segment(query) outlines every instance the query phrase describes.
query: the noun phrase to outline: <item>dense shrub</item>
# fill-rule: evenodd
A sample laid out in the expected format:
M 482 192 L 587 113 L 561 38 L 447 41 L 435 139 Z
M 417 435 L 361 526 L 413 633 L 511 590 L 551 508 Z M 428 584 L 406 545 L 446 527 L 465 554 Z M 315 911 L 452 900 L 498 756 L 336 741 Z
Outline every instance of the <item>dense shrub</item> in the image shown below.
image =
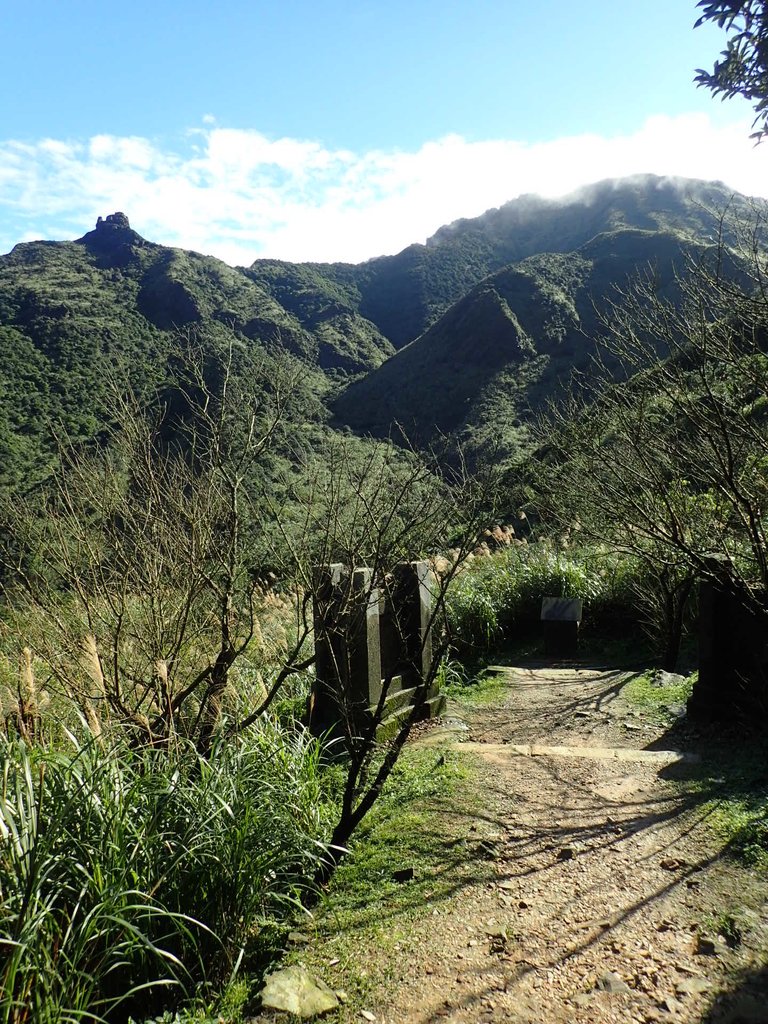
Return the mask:
M 0 822 L 0 1018 L 1 1024 L 57 1024 L 67 1021 L 124 1020 L 129 1013 L 153 1012 L 203 983 L 230 976 L 247 943 L 258 942 L 258 929 L 290 912 L 323 852 L 330 806 L 320 780 L 318 745 L 299 731 L 289 732 L 265 721 L 246 739 L 216 748 L 207 760 L 185 744 L 166 750 L 130 749 L 125 743 L 106 748 L 93 741 L 66 752 L 31 747 L 20 740 L 4 740 Z
M 512 547 L 490 557 L 476 559 L 459 574 L 448 593 L 446 604 L 447 618 L 454 648 L 459 651 L 488 648 L 505 638 L 531 632 L 539 621 L 542 598 L 546 596 L 581 598 L 585 603 L 585 627 L 610 627 L 619 621 L 624 625 L 634 603 L 632 588 L 638 577 L 638 568 L 633 560 L 599 548 L 583 548 L 565 552 L 541 541 L 540 543 Z

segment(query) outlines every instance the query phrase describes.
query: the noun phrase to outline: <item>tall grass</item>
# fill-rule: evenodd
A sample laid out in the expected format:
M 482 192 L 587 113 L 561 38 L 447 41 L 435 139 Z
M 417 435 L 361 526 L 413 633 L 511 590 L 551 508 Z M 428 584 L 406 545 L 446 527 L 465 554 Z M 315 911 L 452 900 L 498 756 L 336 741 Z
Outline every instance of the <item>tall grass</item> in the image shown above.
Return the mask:
M 457 576 L 448 593 L 446 603 L 447 617 L 454 647 L 458 652 L 490 648 L 504 638 L 530 632 L 539 621 L 542 598 L 546 596 L 580 598 L 584 600 L 592 623 L 619 614 L 633 603 L 631 584 L 637 569 L 629 559 L 619 557 L 598 548 L 564 552 L 544 542 L 506 549 L 492 556 L 474 560 Z
M 70 1022 L 117 1021 L 162 1009 L 206 982 L 217 982 L 233 974 L 248 942 L 258 943 L 258 929 L 292 911 L 322 852 L 330 809 L 321 784 L 318 745 L 301 732 L 287 732 L 266 721 L 248 739 L 218 747 L 207 761 L 185 744 L 170 750 L 133 750 L 123 743 L 104 748 L 93 741 L 65 752 L 31 746 L 18 739 L 3 740 L 0 800 L 0 1024 L 64 1024 Z

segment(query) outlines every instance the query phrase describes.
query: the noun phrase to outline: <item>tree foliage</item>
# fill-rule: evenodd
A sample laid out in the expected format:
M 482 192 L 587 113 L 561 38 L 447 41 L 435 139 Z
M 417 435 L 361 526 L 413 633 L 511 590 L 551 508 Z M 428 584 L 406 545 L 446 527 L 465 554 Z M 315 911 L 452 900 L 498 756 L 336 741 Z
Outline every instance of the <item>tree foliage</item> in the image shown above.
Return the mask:
M 762 595 L 768 588 L 768 537 L 765 511 L 768 501 L 768 421 L 764 397 L 768 391 L 768 359 L 765 353 L 766 283 L 758 230 L 753 227 L 743 249 L 752 256 L 743 263 L 740 281 L 724 273 L 725 251 L 688 267 L 679 277 L 679 297 L 674 301 L 660 294 L 650 273 L 623 293 L 606 317 L 604 357 L 554 412 L 555 429 L 546 426 L 536 476 L 540 512 L 561 527 L 612 544 L 638 558 L 648 567 L 646 600 L 665 638 L 665 661 L 674 662 L 686 600 L 694 578 L 713 576 L 713 557 L 727 566 L 729 585 L 743 603 L 764 615 Z
M 761 141 L 768 133 L 768 4 L 763 0 L 699 0 L 698 6 L 703 11 L 696 23 L 696 27 L 706 23 L 715 24 L 729 33 L 725 48 L 711 71 L 697 69 L 695 81 L 725 99 L 740 95 L 752 103 L 755 113 L 753 138 Z

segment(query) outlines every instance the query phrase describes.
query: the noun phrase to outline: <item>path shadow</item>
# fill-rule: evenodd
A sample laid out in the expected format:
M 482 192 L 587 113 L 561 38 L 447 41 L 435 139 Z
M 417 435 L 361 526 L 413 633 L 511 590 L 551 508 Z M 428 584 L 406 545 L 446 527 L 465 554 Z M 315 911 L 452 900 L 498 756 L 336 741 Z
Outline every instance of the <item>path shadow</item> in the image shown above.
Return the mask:
M 636 916 L 646 914 L 653 905 L 682 885 L 696 872 L 702 871 L 718 858 L 712 857 L 690 865 L 684 874 L 657 888 L 645 897 L 627 905 L 621 912 L 611 916 L 609 926 L 598 930 L 572 945 L 563 953 L 536 963 L 520 960 L 509 964 L 505 973 L 505 988 L 519 983 L 532 974 L 544 975 L 606 940 L 618 926 Z M 424 1019 L 424 1024 L 439 1024 L 454 1010 L 473 1011 L 480 1015 L 484 1001 L 498 993 L 497 980 L 461 997 L 450 1001 Z M 702 1019 L 702 1024 L 768 1024 L 768 1014 L 761 1018 L 743 1018 L 719 1015 L 719 1011 L 714 1010 Z M 745 988 L 743 994 L 751 996 L 752 989 L 760 991 L 756 981 L 754 987 Z M 484 964 L 477 969 L 478 975 L 487 975 L 488 967 Z M 628 998 L 632 999 L 638 994 L 634 992 L 628 993 Z M 637 1019 L 634 1015 L 627 1019 Z M 495 1021 L 501 1018 L 491 1017 Z
M 637 863 L 652 859 L 656 864 L 668 858 L 672 865 L 668 878 L 637 899 L 629 896 L 619 909 L 606 915 L 607 921 L 587 923 L 583 932 L 573 924 L 566 929 L 574 935 L 566 949 L 534 963 L 518 959 L 502 965 L 506 987 L 519 984 L 532 974 L 542 977 L 599 944 L 607 941 L 614 930 L 636 917 L 643 921 L 653 908 L 677 889 L 685 890 L 699 885 L 697 877 L 719 860 L 725 850 L 685 861 L 670 856 L 683 838 L 703 825 L 713 812 L 707 787 L 628 801 L 599 800 L 586 784 L 583 791 L 594 799 L 594 812 L 605 806 L 606 818 L 572 826 L 556 823 L 542 826 L 541 822 L 557 810 L 547 805 L 545 793 L 526 802 L 526 807 L 539 821 L 528 826 L 519 821 L 511 822 L 503 815 L 483 814 L 479 819 L 489 828 L 506 834 L 502 852 L 505 871 L 496 875 L 496 882 L 531 879 L 546 883 L 547 874 L 561 867 L 560 853 L 565 849 L 573 851 L 568 859 L 577 864 L 580 857 L 596 854 L 608 856 L 628 836 L 638 837 L 665 824 L 679 823 L 671 835 L 655 841 Z M 746 975 L 701 1018 L 701 1024 L 768 1024 L 768 968 Z M 425 1018 L 425 1024 L 437 1024 L 458 1010 L 482 1017 L 485 1000 L 498 998 L 498 977 L 462 995 L 453 989 L 451 1000 Z M 539 765 L 554 785 L 566 780 L 573 789 L 575 780 L 557 762 L 541 759 Z M 763 1016 L 738 1016 L 746 1008 L 763 1005 Z M 472 975 L 472 981 L 488 973 L 487 960 Z M 502 787 L 488 796 L 490 804 L 507 793 Z M 583 893 L 574 894 L 574 903 L 583 899 Z M 467 811 L 463 818 L 468 823 L 473 816 Z M 633 990 L 626 998 L 635 999 L 638 993 Z
M 661 780 L 699 782 L 703 801 L 710 799 L 736 798 L 766 789 L 768 800 L 768 736 L 748 723 L 716 723 L 695 721 L 683 715 L 666 725 L 660 723 L 657 734 L 651 740 L 643 740 L 629 734 L 622 745 L 648 750 L 673 750 L 695 755 L 694 759 L 669 765 L 659 772 Z M 539 721 L 546 720 L 548 731 L 572 728 L 575 719 L 592 714 L 611 713 L 625 686 L 648 668 L 635 662 L 631 665 L 603 664 L 599 658 L 581 657 L 567 660 L 532 658 L 497 667 L 523 673 L 529 670 L 570 669 L 580 672 L 576 679 L 559 678 L 521 679 L 527 691 L 559 692 L 556 711 L 551 704 L 525 711 L 526 733 L 536 732 Z M 483 721 L 485 717 L 495 723 L 497 732 L 506 727 L 512 729 L 521 725 L 521 717 L 513 704 L 508 709 L 473 707 L 473 716 L 479 720 L 472 730 L 473 737 L 481 742 L 491 730 Z
M 630 836 L 638 836 L 663 824 L 677 820 L 681 823 L 675 837 L 678 841 L 696 828 L 711 815 L 710 794 L 706 787 L 664 793 L 648 799 L 613 798 L 602 796 L 591 787 L 575 780 L 568 765 L 556 758 L 536 757 L 527 759 L 541 774 L 542 783 L 537 796 L 524 796 L 511 792 L 508 785 L 487 789 L 486 799 L 491 803 L 516 801 L 514 809 L 520 813 L 511 816 L 445 808 L 444 814 L 451 813 L 455 821 L 462 821 L 466 827 L 482 821 L 487 831 L 500 833 L 502 858 L 507 867 L 500 879 L 544 873 L 555 866 L 563 849 L 573 850 L 567 859 L 575 859 L 597 851 L 608 852 Z M 579 809 L 589 820 L 577 825 L 560 823 L 560 816 Z M 549 785 L 553 792 L 571 792 L 570 804 L 552 803 L 547 799 Z M 528 855 L 535 849 L 539 857 L 552 858 L 542 865 L 528 865 Z M 658 853 L 667 848 L 659 846 Z
M 434 866 L 435 894 L 413 881 L 412 899 L 364 906 L 344 925 L 346 932 L 364 928 L 372 923 L 393 922 L 418 908 L 423 915 L 437 911 L 465 889 L 478 884 L 547 879 L 547 874 L 562 867 L 563 850 L 575 864 L 586 855 L 610 856 L 624 840 L 665 827 L 638 861 L 653 857 L 656 867 L 663 858 L 677 862 L 654 888 L 636 899 L 628 895 L 622 907 L 610 916 L 609 926 L 578 933 L 568 948 L 543 963 L 509 963 L 508 982 L 514 984 L 533 972 L 549 971 L 603 941 L 617 926 L 647 911 L 675 890 L 695 887 L 698 875 L 729 851 L 727 844 L 709 856 L 686 861 L 672 855 L 680 841 L 707 822 L 724 801 L 762 794 L 768 784 L 768 743 L 757 738 L 747 742 L 742 731 L 707 730 L 683 720 L 663 729 L 643 749 L 673 749 L 699 754 L 701 764 L 680 763 L 665 766 L 655 773 L 660 779 L 677 783 L 646 799 L 640 794 L 620 799 L 601 796 L 590 784 L 580 782 L 563 762 L 543 757 L 529 759 L 541 774 L 542 787 L 530 789 L 524 801 L 514 790 L 514 763 L 506 779 L 486 780 L 482 805 L 457 807 L 450 798 L 431 798 L 430 807 L 448 825 Z M 539 690 L 546 700 L 547 692 L 559 692 L 557 712 L 550 706 L 540 714 L 564 729 L 580 711 L 610 709 L 633 673 L 626 667 L 604 666 L 591 659 L 565 662 L 534 659 L 513 666 L 520 669 L 551 668 L 579 669 L 580 678 L 526 681 L 526 687 Z M 768 967 L 744 974 L 726 994 L 717 998 L 700 1019 L 703 1024 L 768 1024 L 768 1008 L 763 1017 L 745 1015 L 755 1005 L 768 1006 Z M 438 1024 L 458 1008 L 481 1016 L 481 1003 L 496 991 L 489 983 L 467 994 L 452 993 L 451 1002 L 425 1019 L 425 1024 Z M 488 732 L 519 725 L 520 718 L 514 705 L 504 710 L 488 708 Z M 588 812 L 578 824 L 560 820 L 564 804 L 554 802 L 554 794 L 566 792 L 573 808 L 586 804 Z M 480 721 L 472 735 L 482 737 L 484 709 L 475 707 L 472 716 Z
M 684 718 L 674 723 L 645 747 L 650 750 L 683 750 L 696 756 L 698 763 L 691 761 L 673 763 L 662 768 L 658 774 L 660 779 L 688 785 L 696 791 L 700 802 L 709 804 L 713 809 L 725 804 L 736 804 L 746 809 L 768 806 L 768 738 L 756 730 L 752 731 L 732 724 L 701 724 Z
M 732 982 L 728 989 L 718 994 L 700 1019 L 702 1024 L 768 1024 L 768 965 L 742 973 Z
M 711 855 L 687 862 L 668 856 L 684 836 L 706 823 L 728 802 L 768 804 L 768 741 L 758 734 L 749 734 L 742 728 L 702 725 L 683 718 L 664 728 L 642 749 L 683 751 L 699 756 L 699 764 L 688 761 L 665 766 L 656 773 L 661 780 L 676 782 L 676 787 L 652 798 L 604 802 L 605 820 L 593 819 L 575 827 L 559 824 L 556 808 L 546 805 L 545 789 L 527 805 L 538 822 L 528 827 L 519 821 L 512 824 L 502 816 L 481 815 L 486 826 L 506 834 L 505 872 L 497 877 L 501 881 L 543 876 L 558 865 L 558 854 L 565 849 L 572 850 L 573 860 L 597 850 L 608 855 L 624 838 L 679 821 L 671 837 L 652 846 L 649 857 L 678 862 L 667 881 L 633 902 L 629 899 L 619 913 L 612 916 L 608 930 L 585 936 L 548 963 L 510 963 L 507 984 L 516 984 L 531 973 L 551 970 L 597 943 L 619 924 L 647 911 L 677 888 L 696 886 L 696 876 L 731 851 L 735 842 L 725 843 Z M 547 669 L 555 667 L 579 669 L 581 676 L 572 682 L 561 679 L 528 680 L 524 685 L 569 694 L 555 716 L 549 707 L 546 720 L 565 727 L 576 714 L 590 707 L 607 708 L 617 699 L 632 673 L 581 659 L 567 663 L 536 659 L 518 663 L 514 668 Z M 742 973 L 728 990 L 718 994 L 700 1018 L 701 1024 L 768 1024 L 768 965 Z M 458 1009 L 481 1014 L 484 1000 L 494 998 L 495 987 L 481 987 L 446 1004 L 426 1019 L 426 1024 L 437 1024 Z M 572 790 L 578 784 L 555 760 L 536 759 L 553 784 L 567 781 Z M 584 681 L 597 682 L 602 677 L 605 685 L 580 694 Z M 513 707 L 505 720 L 510 727 L 520 721 Z
M 559 867 L 564 850 L 575 863 L 587 855 L 608 855 L 623 841 L 677 820 L 681 823 L 671 839 L 654 847 L 653 854 L 658 860 L 668 854 L 675 843 L 700 826 L 712 812 L 706 787 L 629 800 L 602 797 L 588 786 L 577 783 L 564 763 L 544 757 L 533 759 L 544 783 L 536 796 L 511 795 L 507 785 L 485 782 L 482 806 L 457 807 L 451 797 L 432 797 L 428 808 L 447 824 L 445 837 L 436 845 L 435 860 L 428 878 L 410 882 L 410 893 L 398 889 L 398 898 L 388 905 L 385 899 L 372 904 L 362 895 L 359 906 L 347 907 L 343 928 L 349 933 L 366 928 L 373 922 L 395 921 L 418 909 L 437 910 L 467 888 L 484 883 L 543 878 Z M 548 789 L 552 793 L 570 790 L 574 802 L 589 800 L 589 820 L 574 826 L 558 821 L 565 805 L 547 800 Z M 716 858 L 681 865 L 658 895 L 663 895 L 695 874 Z M 487 805 L 508 806 L 511 799 L 515 803 L 512 813 L 490 813 Z M 398 850 L 397 866 L 407 866 L 408 850 Z M 326 921 L 325 933 L 336 931 L 331 921 Z
M 526 691 L 546 698 L 547 693 L 553 693 L 553 702 L 543 701 L 540 708 L 526 708 L 525 724 L 527 733 L 534 733 L 542 720 L 546 720 L 547 731 L 571 728 L 575 718 L 609 713 L 608 708 L 617 698 L 632 675 L 623 669 L 605 668 L 582 662 L 574 663 L 527 661 L 514 666 L 499 666 L 500 669 L 512 669 L 521 673 L 520 684 Z M 505 729 L 519 728 L 522 723 L 517 709 L 512 702 L 508 709 L 473 707 L 473 737 L 481 742 L 491 731 L 498 732 Z M 551 677 L 531 679 L 523 677 L 525 672 L 541 669 L 557 670 L 563 668 L 579 672 L 579 676 L 571 679 Z M 593 686 L 596 682 L 601 683 L 598 690 Z

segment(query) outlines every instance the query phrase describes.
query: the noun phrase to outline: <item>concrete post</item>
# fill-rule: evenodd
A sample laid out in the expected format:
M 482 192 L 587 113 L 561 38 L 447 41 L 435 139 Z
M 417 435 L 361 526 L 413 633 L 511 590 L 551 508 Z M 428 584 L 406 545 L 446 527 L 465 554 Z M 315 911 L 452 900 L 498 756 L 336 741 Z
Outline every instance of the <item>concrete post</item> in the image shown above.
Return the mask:
M 766 599 L 758 592 L 740 591 L 728 559 L 712 557 L 706 565 L 710 576 L 699 583 L 699 676 L 688 702 L 688 711 L 692 718 L 705 721 L 765 721 L 768 716 L 768 639 L 765 626 L 765 615 L 758 611 L 759 603 Z
M 360 568 L 353 571 L 347 637 L 348 675 L 346 680 L 350 703 L 361 711 L 365 711 L 378 702 L 382 688 L 379 622 L 380 613 L 378 588 L 372 586 L 372 569 Z
M 379 592 L 372 584 L 372 571 L 367 568 L 356 569 L 350 574 L 344 565 L 336 563 L 318 568 L 315 577 L 314 621 L 316 660 L 316 680 L 311 700 L 310 725 L 315 733 L 323 732 L 345 720 L 355 728 L 371 706 L 377 703 L 381 694 L 381 659 L 379 639 Z
M 393 572 L 393 588 L 397 626 L 401 639 L 403 658 L 403 688 L 409 688 L 423 685 L 427 680 L 432 667 L 432 620 L 434 580 L 429 564 L 423 560 L 399 564 Z
M 314 617 L 316 656 L 316 679 L 310 703 L 310 726 L 316 734 L 339 729 L 341 724 L 354 733 L 369 722 L 381 701 L 384 734 L 417 698 L 425 703 L 420 713 L 434 715 L 441 711 L 444 703 L 434 679 L 427 692 L 415 692 L 429 680 L 433 660 L 432 623 L 434 578 L 427 562 L 412 562 L 396 566 L 383 592 L 375 585 L 371 568 L 358 568 L 351 572 L 341 564 L 326 565 L 316 571 Z M 384 680 L 388 691 L 383 694 Z

